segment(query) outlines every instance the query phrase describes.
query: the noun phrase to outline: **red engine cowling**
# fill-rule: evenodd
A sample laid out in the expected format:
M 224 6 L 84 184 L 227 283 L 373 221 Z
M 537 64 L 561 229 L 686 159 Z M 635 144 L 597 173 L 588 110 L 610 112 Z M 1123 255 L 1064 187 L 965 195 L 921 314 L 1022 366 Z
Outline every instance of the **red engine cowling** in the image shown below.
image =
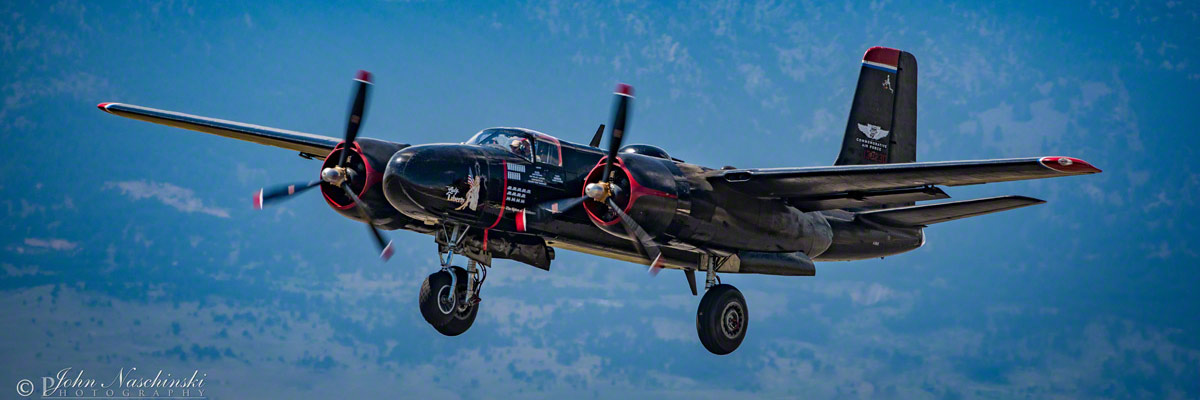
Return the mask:
M 679 201 L 681 174 L 669 160 L 629 153 L 623 153 L 617 157 L 612 170 L 614 189 L 612 199 L 624 212 L 632 218 L 651 236 L 658 237 L 667 232 L 675 216 Z M 587 200 L 583 205 L 593 223 L 604 231 L 617 236 L 632 239 L 621 224 L 618 215 L 606 205 L 597 201 Z M 604 167 L 605 159 L 601 159 L 597 166 L 593 168 L 585 179 L 584 185 L 601 181 Z
M 388 142 L 366 138 L 359 138 L 350 148 L 350 157 L 347 161 L 347 166 L 355 175 L 349 183 L 350 187 L 367 206 L 370 214 L 377 226 L 386 229 L 399 229 L 410 221 L 391 206 L 384 196 L 381 183 L 386 164 L 392 155 L 407 145 Z M 323 181 L 319 186 L 323 196 L 328 204 L 340 214 L 348 218 L 364 222 L 353 200 L 340 188 Z M 320 169 L 336 166 L 345 146 L 345 142 L 337 145 L 325 159 Z

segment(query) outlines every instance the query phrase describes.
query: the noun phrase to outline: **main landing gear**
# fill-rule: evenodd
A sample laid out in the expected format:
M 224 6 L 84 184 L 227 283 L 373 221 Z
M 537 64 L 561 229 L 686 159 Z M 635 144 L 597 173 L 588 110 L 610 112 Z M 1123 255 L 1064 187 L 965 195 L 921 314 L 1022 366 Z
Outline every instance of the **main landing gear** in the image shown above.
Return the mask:
M 719 355 L 729 354 L 738 348 L 742 342 L 747 331 L 749 318 L 747 305 L 741 292 L 731 285 L 721 283 L 715 272 L 726 258 L 720 258 L 710 255 L 704 255 L 703 260 L 706 265 L 706 291 L 698 307 L 696 323 L 697 332 L 703 346 L 712 353 Z
M 486 266 L 481 267 L 475 260 L 467 260 L 467 269 L 451 265 L 453 255 L 460 252 L 466 230 L 466 226 L 456 226 L 449 232 L 444 232 L 446 240 L 445 253 L 438 255 L 442 265 L 441 270 L 429 275 L 422 284 L 419 294 L 419 304 L 421 313 L 425 320 L 440 333 L 447 336 L 457 336 L 468 330 L 472 325 L 477 315 L 480 301 L 479 292 L 487 275 Z

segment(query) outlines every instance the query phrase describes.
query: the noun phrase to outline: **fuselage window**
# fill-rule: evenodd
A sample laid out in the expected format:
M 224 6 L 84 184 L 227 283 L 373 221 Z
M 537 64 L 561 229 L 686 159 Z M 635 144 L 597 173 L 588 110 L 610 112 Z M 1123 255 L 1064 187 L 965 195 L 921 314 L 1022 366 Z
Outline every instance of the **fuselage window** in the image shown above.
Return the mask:
M 561 165 L 559 145 L 550 141 L 538 140 L 537 142 L 536 157 L 536 161 L 542 163 L 554 165 Z

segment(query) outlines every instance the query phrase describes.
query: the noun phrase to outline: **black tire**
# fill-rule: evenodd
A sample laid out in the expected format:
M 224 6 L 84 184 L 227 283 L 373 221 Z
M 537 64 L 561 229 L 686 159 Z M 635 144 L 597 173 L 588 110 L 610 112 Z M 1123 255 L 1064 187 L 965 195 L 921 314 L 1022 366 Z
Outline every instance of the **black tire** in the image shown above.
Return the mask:
M 438 303 L 438 295 L 444 288 L 448 288 L 451 283 L 451 278 L 450 274 L 444 271 L 439 271 L 429 275 L 424 281 L 419 292 L 419 307 L 422 315 L 427 322 L 435 328 L 439 326 L 444 325 L 452 318 L 452 314 L 448 313 L 443 313 Z
M 696 325 L 698 336 L 703 346 L 707 349 L 712 349 L 711 329 L 707 328 L 704 322 L 706 313 L 705 310 L 713 309 L 711 303 L 715 297 L 709 295 L 713 290 L 706 290 L 698 307 Z
M 446 336 L 457 336 L 467 331 L 472 325 L 477 315 L 479 305 L 477 304 L 468 307 L 464 310 L 460 306 L 468 301 L 467 292 L 468 275 L 464 269 L 457 267 L 451 267 L 457 276 L 457 284 L 456 295 L 457 299 L 455 311 L 451 314 L 451 318 L 443 325 L 434 325 L 434 328 L 440 333 Z
M 697 314 L 697 331 L 700 339 L 705 348 L 714 354 L 721 355 L 729 354 L 738 348 L 742 342 L 748 329 L 748 309 L 743 295 L 731 285 L 721 284 L 713 287 L 706 292 L 700 304 Z

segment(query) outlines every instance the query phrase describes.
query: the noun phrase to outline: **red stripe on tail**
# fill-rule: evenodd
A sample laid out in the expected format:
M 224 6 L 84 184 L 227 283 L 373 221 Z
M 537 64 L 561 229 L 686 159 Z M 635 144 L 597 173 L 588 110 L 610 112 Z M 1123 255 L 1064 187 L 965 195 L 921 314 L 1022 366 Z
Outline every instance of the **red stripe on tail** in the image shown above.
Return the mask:
M 898 66 L 899 61 L 900 51 L 896 49 L 876 46 L 867 50 L 863 57 L 863 61 L 869 61 L 888 65 L 894 67 Z

